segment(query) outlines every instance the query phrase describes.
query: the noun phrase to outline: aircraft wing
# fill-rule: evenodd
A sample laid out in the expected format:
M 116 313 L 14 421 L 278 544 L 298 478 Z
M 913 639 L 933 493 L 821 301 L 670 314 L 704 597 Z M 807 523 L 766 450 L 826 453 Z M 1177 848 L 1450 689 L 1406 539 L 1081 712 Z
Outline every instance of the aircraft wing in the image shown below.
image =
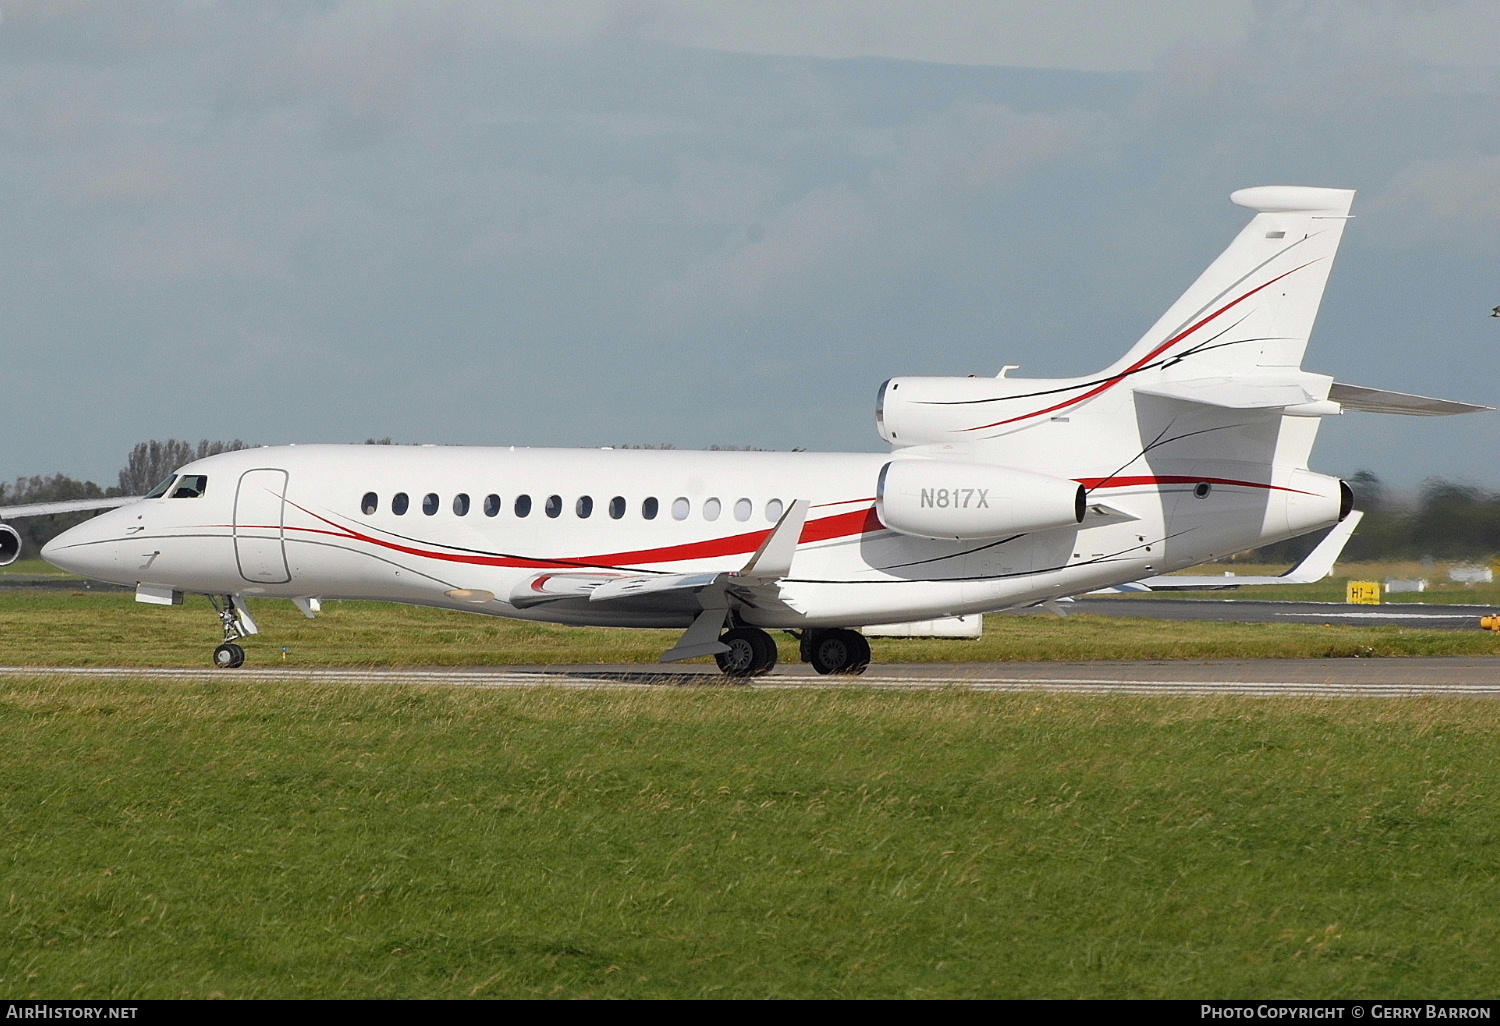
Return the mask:
M 780 594 L 779 582 L 790 574 L 792 560 L 806 520 L 809 500 L 795 500 L 747 563 L 739 569 L 675 574 L 632 571 L 544 571 L 517 584 L 507 601 L 517 608 L 528 608 L 549 603 L 580 600 L 696 614 L 694 623 L 677 646 L 663 657 L 666 662 L 725 651 L 717 637 L 732 605 L 759 608 L 777 604 L 793 609 Z
M 1229 573 L 1219 576 L 1161 575 L 1094 593 L 1176 590 L 1220 590 L 1259 585 L 1316 583 L 1328 576 L 1364 514 L 1353 510 L 1343 521 L 1336 525 L 1300 563 L 1282 575 L 1270 576 L 1241 576 Z
M 708 570 L 697 573 L 645 573 L 628 570 L 547 570 L 521 581 L 507 599 L 518 609 L 566 600 L 604 601 L 670 609 L 696 606 L 693 598 L 711 589 L 753 607 L 781 597 L 777 583 L 792 571 L 792 556 L 807 518 L 807 499 L 795 499 L 747 563 L 737 570 Z
M 0 520 L 27 517 L 116 508 L 139 500 L 141 496 L 104 498 L 35 503 L 0 507 Z

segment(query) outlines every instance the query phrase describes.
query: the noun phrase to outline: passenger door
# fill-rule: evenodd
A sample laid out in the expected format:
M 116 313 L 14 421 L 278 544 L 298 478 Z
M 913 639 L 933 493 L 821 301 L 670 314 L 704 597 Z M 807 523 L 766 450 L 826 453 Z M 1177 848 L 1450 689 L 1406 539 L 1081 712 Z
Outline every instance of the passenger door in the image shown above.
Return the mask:
M 273 584 L 290 582 L 291 577 L 285 554 L 283 512 L 288 476 L 285 470 L 264 468 L 246 471 L 239 480 L 234 507 L 234 538 L 236 555 L 241 576 L 249 582 Z

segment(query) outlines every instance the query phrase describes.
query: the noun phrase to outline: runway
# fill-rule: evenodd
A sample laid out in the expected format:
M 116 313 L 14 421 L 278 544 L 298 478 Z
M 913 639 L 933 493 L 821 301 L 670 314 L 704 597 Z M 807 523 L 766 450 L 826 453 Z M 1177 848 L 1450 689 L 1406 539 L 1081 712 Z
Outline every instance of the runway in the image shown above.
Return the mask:
M 638 666 L 530 666 L 479 668 L 351 669 L 275 667 L 230 670 L 204 669 L 0 667 L 0 677 L 155 680 L 181 683 L 234 685 L 307 683 L 358 686 L 419 685 L 462 688 L 668 689 L 681 688 L 913 690 L 957 689 L 981 692 L 1099 695 L 1233 695 L 1259 697 L 1381 698 L 1441 697 L 1500 698 L 1500 658 L 1425 658 L 955 664 L 951 663 L 878 665 L 859 677 L 824 677 L 797 663 L 745 683 L 724 678 L 711 667 Z
M 1426 603 L 1391 603 L 1374 605 L 1316 602 L 1251 600 L 1247 599 L 1107 598 L 1078 598 L 1062 607 L 1069 613 L 1175 620 L 1196 620 L 1236 622 L 1326 624 L 1471 630 L 1478 629 L 1481 617 L 1500 611 L 1491 606 Z

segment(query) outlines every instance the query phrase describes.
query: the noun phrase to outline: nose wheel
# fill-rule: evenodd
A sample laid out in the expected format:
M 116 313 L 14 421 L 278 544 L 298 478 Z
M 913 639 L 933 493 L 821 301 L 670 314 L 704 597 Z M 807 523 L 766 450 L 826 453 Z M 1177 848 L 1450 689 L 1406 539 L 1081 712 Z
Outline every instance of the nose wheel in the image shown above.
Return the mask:
M 258 629 L 243 599 L 235 595 L 214 596 L 208 595 L 209 600 L 213 606 L 220 621 L 225 641 L 214 650 L 213 663 L 216 668 L 230 669 L 242 667 L 246 658 L 245 649 L 236 643 L 240 639 L 259 633 Z

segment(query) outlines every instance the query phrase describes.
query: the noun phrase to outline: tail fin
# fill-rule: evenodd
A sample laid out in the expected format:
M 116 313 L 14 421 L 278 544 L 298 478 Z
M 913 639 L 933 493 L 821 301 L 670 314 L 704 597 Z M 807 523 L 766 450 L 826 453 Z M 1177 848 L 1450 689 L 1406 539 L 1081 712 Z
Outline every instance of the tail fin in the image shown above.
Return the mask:
M 1267 186 L 1238 190 L 1230 200 L 1258 213 L 1233 242 L 1123 358 L 1107 374 L 1148 374 L 1153 367 L 1183 367 L 1169 376 L 1197 377 L 1299 367 L 1319 306 L 1354 195 L 1353 190 L 1287 186 Z

